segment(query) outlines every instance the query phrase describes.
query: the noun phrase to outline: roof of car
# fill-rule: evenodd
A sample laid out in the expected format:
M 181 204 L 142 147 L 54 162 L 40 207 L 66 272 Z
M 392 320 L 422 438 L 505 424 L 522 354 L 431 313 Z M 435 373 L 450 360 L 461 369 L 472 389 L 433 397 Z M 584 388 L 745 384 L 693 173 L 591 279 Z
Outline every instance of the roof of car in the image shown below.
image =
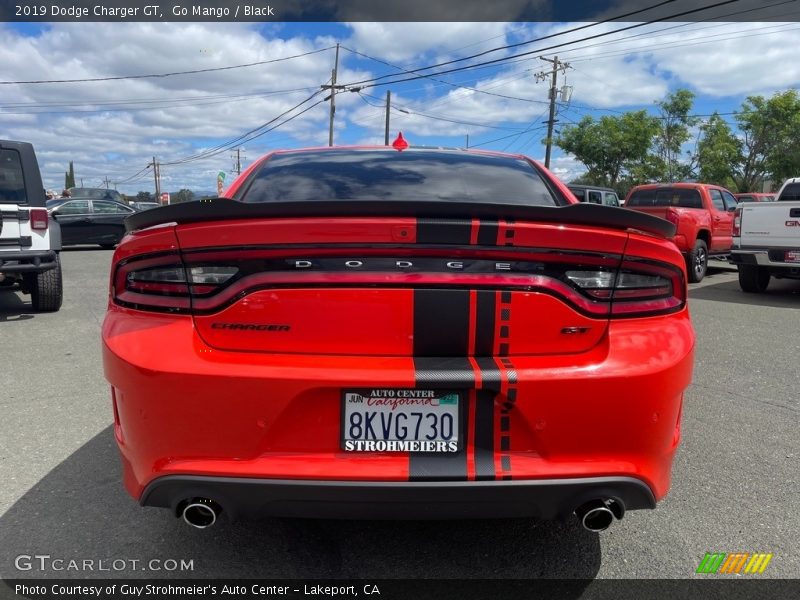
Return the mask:
M 724 187 L 719 185 L 700 182 L 676 182 L 672 183 L 655 183 L 641 184 L 633 187 L 630 191 L 639 190 L 657 189 L 661 188 L 666 189 L 672 188 L 685 189 L 694 189 L 712 187 L 714 188 L 725 189 Z
M 606 191 L 616 193 L 616 190 L 608 187 L 590 185 L 578 184 L 567 184 L 567 187 L 571 189 L 580 189 L 589 190 L 587 189 Z

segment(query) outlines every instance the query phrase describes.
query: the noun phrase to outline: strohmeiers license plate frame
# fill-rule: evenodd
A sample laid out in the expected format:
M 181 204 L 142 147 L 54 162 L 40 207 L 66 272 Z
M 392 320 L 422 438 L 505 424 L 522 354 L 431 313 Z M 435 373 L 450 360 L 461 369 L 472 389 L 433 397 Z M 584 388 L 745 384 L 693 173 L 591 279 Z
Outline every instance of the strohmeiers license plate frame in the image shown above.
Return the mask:
M 786 250 L 784 253 L 784 262 L 791 263 L 800 263 L 800 250 Z
M 343 388 L 340 392 L 340 448 L 347 453 L 401 453 L 424 454 L 450 454 L 462 450 L 464 415 L 467 397 L 464 390 L 428 388 Z M 438 414 L 449 414 L 453 416 L 452 435 L 449 439 L 408 439 L 399 440 L 383 438 L 358 440 L 347 434 L 349 415 L 354 412 L 358 412 L 356 408 L 348 411 L 348 407 L 362 407 L 369 399 L 385 401 L 370 407 L 370 411 L 377 413 L 372 425 L 372 432 L 385 433 L 384 428 L 387 424 L 396 433 L 397 422 L 394 418 L 381 420 L 380 414 L 396 415 L 402 413 L 423 412 L 423 419 L 431 412 Z M 363 402 L 348 402 L 348 395 L 361 396 Z M 407 401 L 421 401 L 428 400 L 441 402 L 436 405 L 422 403 L 412 404 Z M 368 447 L 367 442 L 375 442 L 375 447 Z M 415 423 L 409 422 L 409 429 Z M 439 419 L 438 423 L 443 423 L 444 419 Z M 391 398 L 390 393 L 396 394 Z

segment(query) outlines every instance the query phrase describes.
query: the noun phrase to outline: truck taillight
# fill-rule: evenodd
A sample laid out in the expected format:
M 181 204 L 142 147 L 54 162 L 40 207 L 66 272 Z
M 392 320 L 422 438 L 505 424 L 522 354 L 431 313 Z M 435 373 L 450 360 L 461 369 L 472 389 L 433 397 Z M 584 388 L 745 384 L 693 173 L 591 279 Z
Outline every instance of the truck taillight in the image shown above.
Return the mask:
M 43 231 L 47 231 L 49 223 L 48 218 L 48 213 L 46 209 L 35 208 L 30 210 L 30 225 L 32 230 Z
M 732 228 L 732 235 L 735 237 L 740 237 L 741 233 L 741 222 L 742 208 L 738 206 L 735 210 Z
M 679 221 L 680 219 L 678 214 L 675 210 L 668 209 L 666 212 L 665 219 L 677 226 L 679 225 Z

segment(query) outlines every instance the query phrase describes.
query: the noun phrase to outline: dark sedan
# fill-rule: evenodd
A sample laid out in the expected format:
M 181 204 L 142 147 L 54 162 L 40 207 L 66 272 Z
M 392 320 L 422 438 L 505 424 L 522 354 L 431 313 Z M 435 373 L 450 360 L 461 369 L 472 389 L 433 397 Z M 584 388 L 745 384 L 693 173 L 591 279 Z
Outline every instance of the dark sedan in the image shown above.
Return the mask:
M 124 219 L 135 211 L 130 207 L 122 203 L 110 200 L 95 200 L 84 198 L 78 198 L 64 201 L 51 209 L 51 214 L 58 222 L 61 228 L 63 245 L 89 244 L 98 244 L 104 248 L 112 248 L 121 240 L 125 233 Z

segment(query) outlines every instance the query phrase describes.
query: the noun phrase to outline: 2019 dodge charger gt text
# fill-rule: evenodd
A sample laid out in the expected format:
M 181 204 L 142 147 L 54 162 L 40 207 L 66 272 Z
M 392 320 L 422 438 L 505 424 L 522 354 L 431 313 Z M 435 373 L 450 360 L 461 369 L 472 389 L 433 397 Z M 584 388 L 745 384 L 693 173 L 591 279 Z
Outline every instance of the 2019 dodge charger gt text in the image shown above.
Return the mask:
M 142 505 L 166 507 L 199 528 L 213 524 L 220 514 L 374 518 L 563 517 L 576 513 L 586 528 L 601 531 L 628 509 L 653 508 L 669 489 L 672 460 L 679 442 L 683 393 L 691 380 L 694 334 L 688 311 L 685 263 L 672 242 L 673 224 L 640 212 L 576 202 L 565 186 L 539 164 L 521 156 L 467 151 L 358 147 L 274 152 L 253 164 L 220 199 L 180 204 L 137 213 L 126 220 L 129 231 L 113 257 L 108 309 L 103 328 L 105 374 L 112 387 L 116 438 L 122 455 L 125 487 Z

